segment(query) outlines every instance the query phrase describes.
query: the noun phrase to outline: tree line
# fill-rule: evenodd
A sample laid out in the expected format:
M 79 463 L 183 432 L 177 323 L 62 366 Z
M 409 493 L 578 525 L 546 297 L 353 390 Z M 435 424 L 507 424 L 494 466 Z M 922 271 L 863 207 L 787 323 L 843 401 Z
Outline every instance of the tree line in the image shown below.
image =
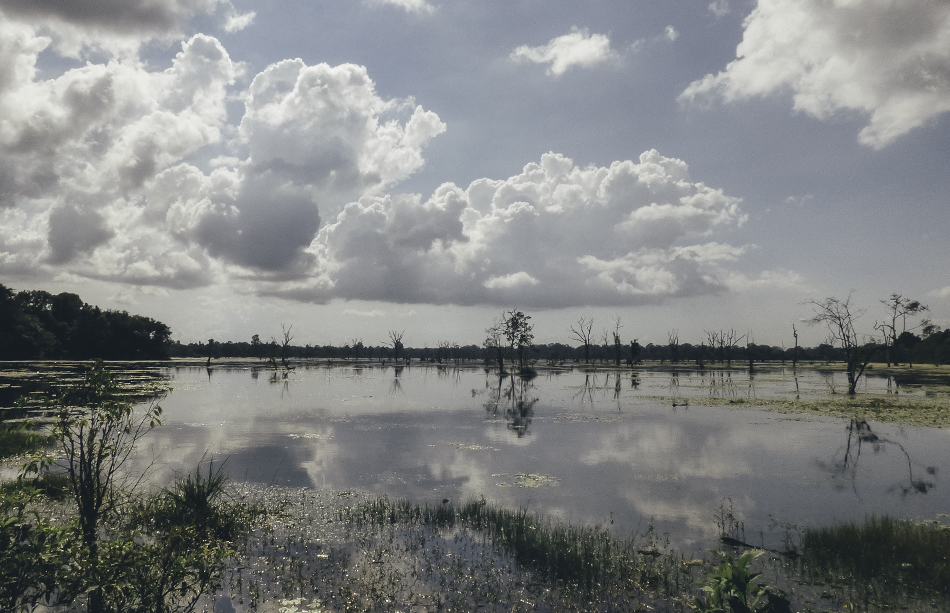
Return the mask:
M 85 303 L 78 295 L 66 292 L 54 295 L 43 290 L 25 290 L 16 292 L 0 283 L 0 360 L 40 360 L 59 359 L 84 360 L 97 358 L 115 360 L 165 359 L 169 357 L 171 330 L 167 325 L 145 316 L 129 314 L 125 311 L 103 310 L 96 306 Z
M 389 330 L 388 337 L 376 343 L 365 343 L 359 336 L 339 345 L 293 345 L 292 329 L 282 325 L 281 335 L 264 340 L 257 333 L 248 341 L 215 341 L 184 343 L 172 340 L 170 327 L 154 319 L 86 304 L 77 294 L 29 290 L 17 292 L 0 284 L 0 360 L 72 359 L 81 360 L 98 358 L 113 360 L 157 359 L 187 357 L 211 360 L 221 358 L 256 358 L 287 367 L 289 359 L 373 360 L 410 360 L 440 363 L 483 361 L 505 370 L 506 361 L 519 371 L 536 361 L 628 365 L 644 361 L 675 364 L 690 363 L 701 365 L 766 362 L 844 362 L 849 365 L 849 384 L 857 382 L 868 363 L 950 364 L 950 331 L 943 331 L 927 319 L 928 306 L 896 293 L 881 301 L 880 317 L 869 327 L 874 333 L 859 334 L 855 323 L 868 311 L 856 308 L 849 297 L 807 302 L 815 314 L 801 323 L 825 327 L 829 336 L 815 347 L 799 347 L 797 325 L 792 325 L 793 346 L 756 345 L 752 333 L 728 329 L 706 331 L 696 342 L 681 342 L 676 328 L 666 333 L 666 342 L 641 344 L 638 338 L 624 338 L 624 324 L 618 316 L 597 327 L 594 317 L 583 317 L 563 330 L 568 343 L 535 344 L 531 316 L 513 308 L 505 311 L 486 328 L 486 336 L 480 345 L 441 340 L 433 347 L 408 347 L 404 342 L 404 331 Z

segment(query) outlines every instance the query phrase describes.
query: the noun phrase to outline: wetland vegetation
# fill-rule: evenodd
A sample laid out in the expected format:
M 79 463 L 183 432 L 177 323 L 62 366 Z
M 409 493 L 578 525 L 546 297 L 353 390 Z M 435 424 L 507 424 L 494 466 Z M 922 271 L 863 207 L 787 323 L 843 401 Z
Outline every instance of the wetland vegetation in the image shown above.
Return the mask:
M 581 346 L 535 345 L 529 315 L 510 309 L 491 325 L 482 347 L 443 341 L 434 350 L 407 347 L 399 330 L 377 348 L 356 339 L 339 348 L 294 347 L 289 326 L 272 342 L 172 344 L 164 327 L 140 336 L 145 348 L 121 356 L 193 355 L 193 359 L 111 363 L 21 362 L 0 367 L 0 454 L 6 459 L 0 497 L 0 610 L 187 611 L 290 613 L 333 611 L 733 611 L 947 610 L 950 498 L 943 476 L 950 467 L 945 431 L 950 422 L 950 335 L 930 325 L 906 326 L 927 307 L 894 294 L 878 341 L 858 339 L 849 300 L 816 302 L 816 322 L 833 326 L 830 342 L 810 349 L 794 348 L 759 347 L 734 330 L 711 332 L 700 346 L 682 342 L 674 329 L 664 345 L 623 343 L 619 318 L 597 339 L 589 317 L 569 329 Z M 0 286 L 16 341 L 34 348 L 18 357 L 82 357 L 83 336 L 98 325 L 126 337 L 122 323 L 160 324 L 125 314 L 99 311 L 73 295 L 10 291 Z

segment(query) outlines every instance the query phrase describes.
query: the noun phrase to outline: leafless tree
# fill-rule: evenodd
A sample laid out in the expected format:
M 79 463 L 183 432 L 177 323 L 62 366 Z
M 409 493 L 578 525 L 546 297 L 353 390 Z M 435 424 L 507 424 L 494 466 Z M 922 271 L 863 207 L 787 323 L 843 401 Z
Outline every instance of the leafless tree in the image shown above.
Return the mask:
M 614 318 L 613 338 L 615 353 L 615 364 L 618 368 L 621 363 L 622 344 L 619 331 L 623 326 L 619 315 Z
M 283 338 L 281 348 L 281 355 L 282 365 L 285 370 L 291 370 L 294 368 L 288 364 L 287 358 L 288 350 L 290 343 L 294 337 L 291 333 L 292 329 L 292 325 L 286 328 L 282 323 L 282 332 Z
M 584 346 L 585 363 L 590 363 L 589 355 L 592 337 L 592 333 L 593 317 L 587 318 L 581 317 L 575 325 L 572 325 L 570 329 L 573 337 Z
M 797 368 L 797 356 L 799 344 L 798 343 L 798 335 L 797 330 L 795 324 L 792 325 L 793 331 L 793 335 L 795 342 L 793 353 L 793 369 Z
M 887 365 L 891 366 L 892 358 L 891 351 L 899 337 L 903 333 L 931 323 L 926 318 L 917 325 L 907 329 L 907 317 L 915 317 L 929 311 L 929 307 L 916 300 L 912 300 L 894 292 L 889 298 L 879 301 L 887 307 L 887 319 L 875 324 L 875 328 L 881 331 L 883 335 L 886 355 Z M 897 332 L 897 323 L 901 324 L 901 333 Z
M 678 331 L 674 329 L 668 333 L 668 346 L 670 355 L 670 359 L 672 363 L 678 363 L 678 347 L 679 349 Z
M 486 329 L 486 338 L 483 344 L 486 348 L 494 352 L 496 357 L 499 369 L 499 375 L 505 374 L 504 359 L 505 335 L 505 323 L 503 319 L 496 319 L 489 328 Z
M 832 346 L 836 344 L 844 351 L 846 360 L 849 389 L 848 394 L 855 395 L 858 382 L 869 362 L 873 351 L 867 351 L 861 342 L 855 327 L 855 320 L 861 317 L 866 311 L 858 310 L 853 311 L 850 294 L 846 300 L 833 297 L 826 298 L 822 301 L 812 301 L 808 302 L 814 307 L 815 315 L 807 321 L 813 325 L 824 324 L 829 332 L 829 342 Z
M 400 358 L 404 347 L 402 341 L 404 335 L 404 331 L 398 332 L 394 330 L 389 330 L 389 344 L 393 350 L 394 360 L 398 361 Z
M 438 363 L 442 363 L 443 359 L 448 360 L 450 359 L 450 350 L 452 346 L 452 342 L 447 340 L 437 342 L 436 360 Z

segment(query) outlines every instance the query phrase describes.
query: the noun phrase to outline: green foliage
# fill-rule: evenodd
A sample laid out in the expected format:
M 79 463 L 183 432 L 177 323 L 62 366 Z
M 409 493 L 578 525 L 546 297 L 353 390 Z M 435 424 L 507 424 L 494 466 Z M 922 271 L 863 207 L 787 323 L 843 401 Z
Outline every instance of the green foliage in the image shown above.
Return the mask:
M 48 601 L 56 590 L 55 576 L 62 559 L 60 555 L 67 530 L 54 527 L 37 512 L 28 510 L 38 493 L 33 487 L 5 488 L 0 494 L 0 610 L 12 612 L 31 611 L 37 602 Z
M 950 528 L 932 524 L 923 524 L 883 517 L 870 517 L 863 525 L 845 524 L 824 528 L 806 530 L 803 536 L 801 566 L 803 573 L 809 580 L 850 584 L 862 589 L 872 586 L 882 596 L 919 592 L 938 592 L 950 595 Z
M 116 381 L 99 360 L 88 369 L 81 381 L 49 403 L 57 408 L 51 431 L 64 459 L 59 461 L 41 452 L 27 462 L 15 487 L 3 488 L 0 521 L 0 611 L 31 611 L 40 603 L 70 607 L 78 604 L 91 613 L 114 613 L 132 611 L 167 613 L 193 611 L 201 595 L 218 587 L 227 557 L 233 554 L 228 541 L 240 536 L 261 513 L 257 510 L 224 501 L 225 475 L 211 465 L 205 477 L 199 470 L 177 481 L 173 487 L 143 500 L 126 486 L 124 465 L 139 438 L 161 422 L 161 408 L 155 403 L 139 415 L 119 392 Z M 75 509 L 70 523 L 56 528 L 38 510 L 44 506 L 32 504 L 46 493 L 64 492 Z M 57 465 L 63 474 L 46 472 Z M 26 477 L 33 472 L 38 476 L 31 481 Z
M 547 521 L 523 509 L 514 511 L 487 504 L 485 500 L 471 501 L 457 508 L 449 503 L 434 506 L 414 504 L 406 500 L 392 501 L 384 497 L 346 510 L 342 519 L 360 524 L 396 525 L 419 524 L 440 528 L 463 527 L 482 532 L 522 564 L 537 571 L 554 582 L 571 585 L 590 595 L 608 584 L 634 586 L 658 586 L 669 578 L 663 579 L 662 564 L 651 557 L 648 562 L 638 555 L 633 540 L 617 538 L 604 528 L 566 525 Z
M 766 592 L 766 587 L 752 582 L 760 573 L 751 573 L 748 568 L 754 560 L 765 552 L 761 551 L 748 551 L 735 561 L 725 552 L 710 550 L 710 552 L 722 557 L 722 561 L 716 569 L 708 573 L 705 580 L 696 582 L 707 593 L 705 598 L 696 597 L 694 603 L 697 610 L 703 613 L 720 613 L 726 611 L 725 606 L 728 603 L 734 613 L 745 613 L 752 611 Z
M 0 284 L 0 360 L 50 359 L 163 359 L 168 357 L 171 331 L 167 325 L 150 318 L 121 311 L 103 311 L 82 301 L 79 296 L 69 293 L 55 295 L 39 290 L 27 290 L 16 293 Z

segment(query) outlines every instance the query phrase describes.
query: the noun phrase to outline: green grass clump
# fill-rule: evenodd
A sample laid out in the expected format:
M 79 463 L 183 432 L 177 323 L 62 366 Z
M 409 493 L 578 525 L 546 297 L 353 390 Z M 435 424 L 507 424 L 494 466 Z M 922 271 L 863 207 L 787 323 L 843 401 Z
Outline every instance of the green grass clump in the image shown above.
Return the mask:
M 862 525 L 846 524 L 825 528 L 806 530 L 803 536 L 801 566 L 804 575 L 812 580 L 860 588 L 873 587 L 877 597 L 894 596 L 924 592 L 950 593 L 950 528 L 931 524 L 923 524 L 883 517 L 871 517 Z
M 228 480 L 222 466 L 215 470 L 213 462 L 208 465 L 207 475 L 203 475 L 199 466 L 194 473 L 180 478 L 171 486 L 139 503 L 132 514 L 134 523 L 167 531 L 182 527 L 223 542 L 233 541 L 244 536 L 250 528 L 269 512 L 263 505 L 251 505 L 229 501 L 226 492 Z
M 469 502 L 457 508 L 449 502 L 438 505 L 418 505 L 405 500 L 392 501 L 384 497 L 344 510 L 342 518 L 359 524 L 424 525 L 440 528 L 462 527 L 483 533 L 522 564 L 533 569 L 555 583 L 566 584 L 591 592 L 607 585 L 625 585 L 632 589 L 665 585 L 672 579 L 678 583 L 678 573 L 659 568 L 666 562 L 654 556 L 639 556 L 633 539 L 618 538 L 602 527 L 582 527 L 553 522 L 523 509 L 515 511 L 489 505 L 483 500 Z
M 27 430 L 18 428 L 9 428 L 0 424 L 0 458 L 8 458 L 36 452 L 49 446 L 54 442 L 50 438 L 41 434 Z

